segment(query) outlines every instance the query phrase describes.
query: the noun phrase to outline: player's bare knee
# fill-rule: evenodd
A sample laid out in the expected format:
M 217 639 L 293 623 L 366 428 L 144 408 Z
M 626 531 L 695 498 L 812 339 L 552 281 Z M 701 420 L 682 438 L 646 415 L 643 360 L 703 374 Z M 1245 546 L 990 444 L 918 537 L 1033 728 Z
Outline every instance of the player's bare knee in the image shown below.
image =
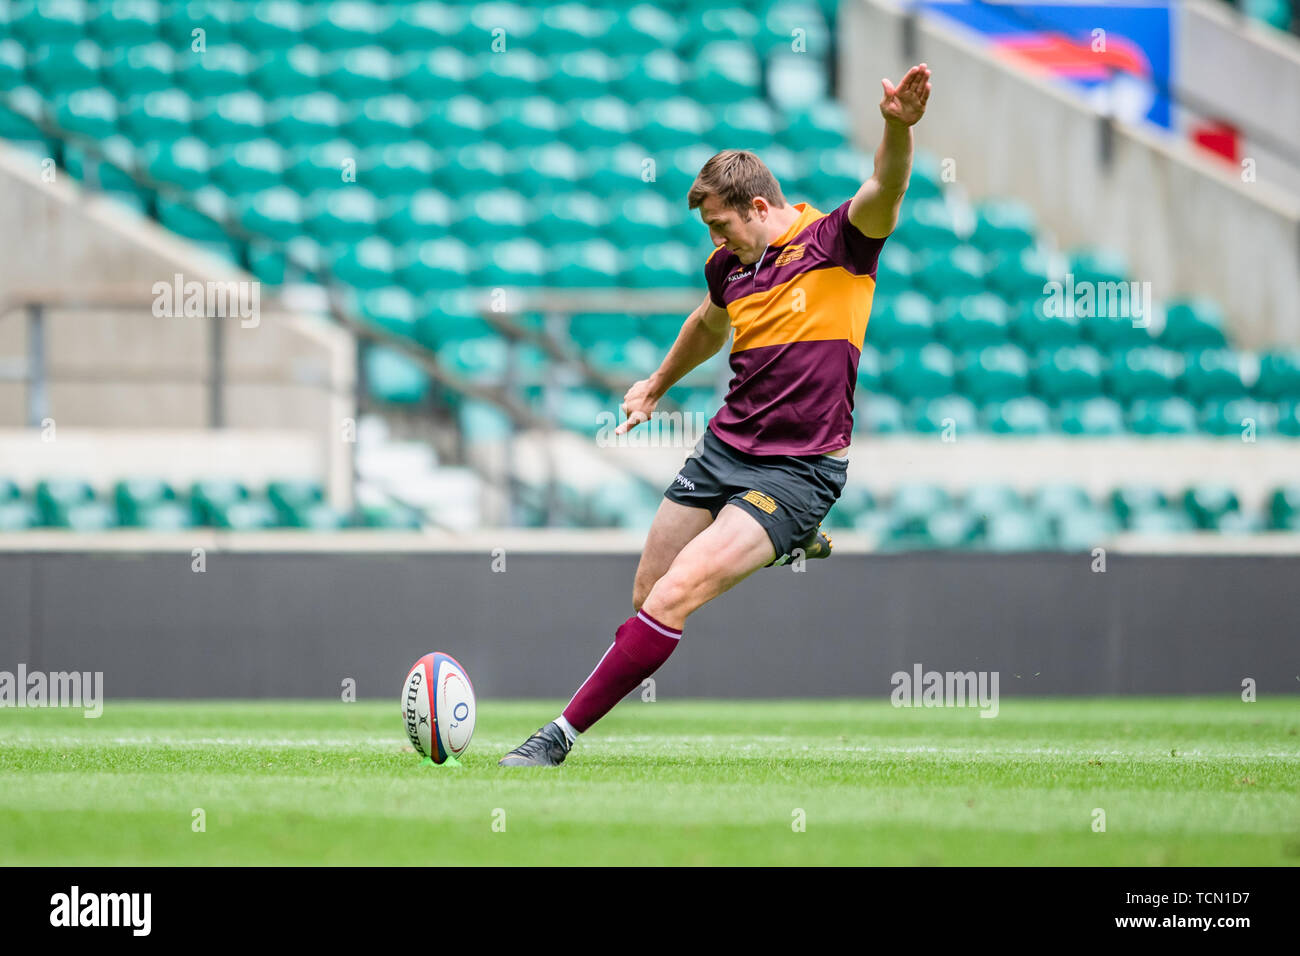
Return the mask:
M 686 609 L 694 610 L 691 606 L 694 589 L 693 583 L 683 575 L 670 571 L 657 581 L 647 595 L 644 603 L 650 603 L 661 610 L 667 608 L 679 611 Z

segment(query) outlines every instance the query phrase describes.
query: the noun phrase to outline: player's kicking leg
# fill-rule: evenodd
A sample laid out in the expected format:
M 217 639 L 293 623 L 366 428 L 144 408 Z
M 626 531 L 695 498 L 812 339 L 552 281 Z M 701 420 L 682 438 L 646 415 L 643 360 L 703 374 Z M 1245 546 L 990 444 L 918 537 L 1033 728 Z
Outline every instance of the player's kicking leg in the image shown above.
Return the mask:
M 618 628 L 614 641 L 564 710 L 560 719 L 579 733 L 587 730 L 664 663 L 678 645 L 686 618 L 700 607 L 775 559 L 775 549 L 769 534 L 752 514 L 740 507 L 728 503 L 709 526 L 685 543 L 665 573 L 654 583 L 639 610 Z M 502 766 L 553 766 L 562 763 L 573 743 L 559 722 L 554 720 L 500 762 Z
M 710 508 L 684 505 L 665 497 L 661 501 L 647 537 L 633 584 L 633 608 L 638 611 L 655 584 L 667 571 L 684 547 L 714 521 Z M 564 716 L 542 727 L 526 741 L 499 762 L 503 766 L 557 765 L 564 760 L 577 732 Z

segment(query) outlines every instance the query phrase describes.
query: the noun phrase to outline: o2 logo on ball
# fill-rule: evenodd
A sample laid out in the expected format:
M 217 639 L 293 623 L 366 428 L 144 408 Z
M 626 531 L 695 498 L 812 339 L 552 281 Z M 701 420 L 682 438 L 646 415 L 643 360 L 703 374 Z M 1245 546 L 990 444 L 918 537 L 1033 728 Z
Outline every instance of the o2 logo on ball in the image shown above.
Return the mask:
M 408 739 L 416 750 L 437 765 L 464 754 L 473 733 L 476 715 L 476 699 L 472 684 L 465 669 L 451 656 L 441 652 L 433 652 L 422 657 L 412 666 L 404 683 L 401 699 L 402 714 Z

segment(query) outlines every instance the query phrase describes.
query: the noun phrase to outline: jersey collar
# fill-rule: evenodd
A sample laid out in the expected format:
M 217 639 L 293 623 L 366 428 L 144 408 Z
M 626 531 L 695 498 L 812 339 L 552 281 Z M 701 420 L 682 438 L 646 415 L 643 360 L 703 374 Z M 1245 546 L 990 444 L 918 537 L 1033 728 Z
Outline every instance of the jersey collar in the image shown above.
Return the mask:
M 782 235 L 771 241 L 770 246 L 779 246 L 783 245 L 792 239 L 809 224 L 822 216 L 821 212 L 805 202 L 793 204 L 795 209 L 799 212 L 799 216 Z

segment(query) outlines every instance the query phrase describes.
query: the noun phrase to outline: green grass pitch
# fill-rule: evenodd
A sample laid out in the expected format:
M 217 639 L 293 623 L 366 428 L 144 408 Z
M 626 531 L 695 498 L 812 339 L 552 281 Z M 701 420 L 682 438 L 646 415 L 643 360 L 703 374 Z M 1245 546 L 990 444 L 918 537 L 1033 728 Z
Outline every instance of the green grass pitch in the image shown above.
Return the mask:
M 225 702 L 108 702 L 99 720 L 72 710 L 0 709 L 0 864 L 207 864 L 868 864 L 1297 865 L 1300 856 L 1300 699 L 1003 699 L 997 718 L 981 718 L 977 709 L 894 708 L 886 701 L 643 702 L 631 697 L 582 739 L 561 769 L 503 769 L 495 761 L 558 711 L 563 702 L 481 701 L 477 732 L 459 767 L 424 765 L 406 744 L 395 698 L 381 703 Z M 1105 812 L 1105 833 L 1093 830 L 1097 809 Z

